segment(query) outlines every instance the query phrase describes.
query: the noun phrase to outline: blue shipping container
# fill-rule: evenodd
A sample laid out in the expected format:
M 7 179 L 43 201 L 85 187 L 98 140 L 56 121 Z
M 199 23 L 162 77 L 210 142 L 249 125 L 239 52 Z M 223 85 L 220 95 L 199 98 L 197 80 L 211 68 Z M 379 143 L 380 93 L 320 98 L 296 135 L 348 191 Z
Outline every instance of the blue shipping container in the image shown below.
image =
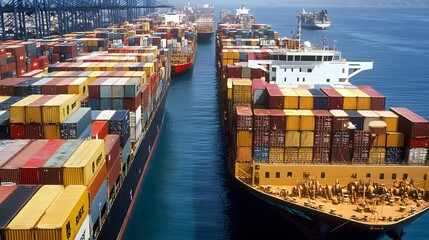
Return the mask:
M 81 107 L 74 113 L 67 118 L 64 122 L 60 124 L 60 134 L 62 139 L 75 139 L 79 138 L 85 130 L 91 123 L 91 108 L 87 108 Z

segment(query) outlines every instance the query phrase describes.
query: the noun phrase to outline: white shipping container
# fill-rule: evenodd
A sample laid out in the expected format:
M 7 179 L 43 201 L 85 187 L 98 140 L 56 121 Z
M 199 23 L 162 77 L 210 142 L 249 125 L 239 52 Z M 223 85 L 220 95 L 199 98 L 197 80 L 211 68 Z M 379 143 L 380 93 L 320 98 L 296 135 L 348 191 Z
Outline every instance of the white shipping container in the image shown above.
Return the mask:
M 427 156 L 428 150 L 427 148 L 405 148 L 405 158 L 408 162 L 410 164 L 420 165 L 421 164 L 426 164 L 427 160 Z
M 102 110 L 98 116 L 97 116 L 95 120 L 108 120 L 106 121 L 110 120 L 110 119 L 116 112 L 116 110 L 103 110 L 103 112 Z
M 89 213 L 85 218 L 85 219 L 82 224 L 75 237 L 74 240 L 90 240 L 91 238 L 90 221 Z
M 115 82 L 112 87 L 112 97 L 115 98 L 124 98 L 124 88 L 125 83 L 130 79 L 128 78 L 119 78 L 118 81 Z

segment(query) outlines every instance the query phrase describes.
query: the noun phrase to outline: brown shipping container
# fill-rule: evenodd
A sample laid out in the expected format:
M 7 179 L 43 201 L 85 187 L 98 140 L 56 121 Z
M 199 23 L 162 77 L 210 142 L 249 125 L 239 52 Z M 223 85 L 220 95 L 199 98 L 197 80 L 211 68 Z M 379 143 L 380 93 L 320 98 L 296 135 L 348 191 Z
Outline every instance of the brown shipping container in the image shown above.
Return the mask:
M 343 99 L 342 95 L 338 93 L 335 89 L 331 88 L 321 88 L 321 89 L 328 97 L 328 110 L 337 109 L 343 109 Z
M 283 110 L 271 109 L 270 111 L 269 109 L 270 115 L 270 130 L 285 130 L 286 128 L 286 122 L 285 115 Z
M 288 163 L 296 163 L 298 162 L 298 158 L 299 148 L 291 147 L 287 147 L 284 149 L 285 153 L 285 162 Z
M 325 131 L 315 131 L 314 134 L 314 147 L 318 147 L 319 148 L 324 147 L 328 147 L 328 149 L 331 145 L 331 132 Z
M 367 131 L 360 130 L 356 130 L 352 133 L 354 134 L 353 147 L 369 147 L 370 145 L 370 136 L 371 136 L 369 132 Z
M 269 147 L 270 145 L 270 131 L 254 131 L 253 134 L 254 146 L 257 147 Z
M 117 180 L 121 173 L 122 167 L 121 157 L 119 156 L 112 162 L 114 163 L 111 163 L 108 175 L 108 194 L 111 195 L 111 193 L 117 181 Z
M 313 162 L 316 163 L 329 163 L 330 161 L 330 147 L 314 147 L 313 150 Z
M 266 89 L 267 89 L 268 97 L 268 105 L 269 109 L 283 109 L 284 107 L 284 97 L 277 84 L 267 84 Z
M 259 131 L 265 131 L 270 130 L 270 111 L 266 109 L 254 109 L 254 130 Z
M 269 150 L 269 163 L 284 163 L 284 157 L 285 157 L 284 153 L 284 149 L 282 146 L 281 148 L 275 147 L 271 147 Z
M 0 168 L 0 178 L 1 182 L 6 182 L 19 183 L 19 169 L 39 151 L 43 147 L 50 141 L 47 140 L 36 140 L 27 145 L 24 150 L 20 152 L 12 158 Z
M 331 151 L 331 162 L 334 163 L 346 164 L 350 163 L 351 153 L 351 149 L 350 149 L 347 147 L 333 147 Z
M 408 138 L 429 138 L 429 121 L 428 121 L 417 114 L 406 108 L 395 107 L 397 108 L 391 108 L 389 109 L 399 116 L 398 127 L 399 132 L 403 132 L 405 134 L 406 142 Z
M 332 135 L 332 147 L 347 147 L 351 146 L 350 137 L 350 133 L 347 131 L 339 131 L 337 132 L 333 132 Z
M 363 164 L 368 163 L 369 157 L 369 147 L 354 147 L 353 149 L 352 162 L 354 163 L 358 163 Z
M 373 134 L 384 134 L 386 133 L 386 129 L 387 125 L 386 122 L 379 120 L 381 121 L 371 121 L 369 124 L 369 132 Z
M 347 113 L 345 111 L 341 110 L 331 110 L 330 113 L 331 113 L 333 117 L 332 130 L 335 131 L 347 131 L 349 126 L 349 117 Z
M 253 128 L 253 115 L 252 110 L 250 107 L 242 106 L 237 106 L 236 109 L 237 114 L 236 119 L 236 129 L 239 130 L 251 131 Z
M 44 139 L 44 133 L 43 126 L 42 124 L 34 123 L 33 124 L 29 124 L 25 125 L 25 134 L 26 138 L 31 139 Z
M 312 110 L 313 115 L 314 113 L 315 125 L 314 130 L 317 131 L 328 131 L 328 132 L 332 131 L 332 114 L 327 110 Z
M 283 130 L 279 130 L 275 131 L 271 131 L 270 134 L 270 147 L 284 147 L 285 145 L 285 131 Z
M 92 180 L 88 185 L 89 203 L 93 203 L 91 202 L 93 201 L 95 196 L 100 188 L 104 181 L 107 177 L 107 173 L 106 162 L 103 162 L 102 166 L 100 168 L 96 173 Z
M 386 98 L 386 97 L 375 90 L 370 86 L 359 86 L 358 88 L 370 96 L 371 101 L 370 106 L 371 104 L 370 109 L 373 110 L 385 110 Z
M 120 157 L 120 150 L 121 152 L 120 145 L 120 140 L 119 135 L 115 134 L 108 134 L 105 139 L 106 153 L 106 165 L 107 171 L 110 171 L 111 166 L 113 166 L 114 162 L 119 155 Z

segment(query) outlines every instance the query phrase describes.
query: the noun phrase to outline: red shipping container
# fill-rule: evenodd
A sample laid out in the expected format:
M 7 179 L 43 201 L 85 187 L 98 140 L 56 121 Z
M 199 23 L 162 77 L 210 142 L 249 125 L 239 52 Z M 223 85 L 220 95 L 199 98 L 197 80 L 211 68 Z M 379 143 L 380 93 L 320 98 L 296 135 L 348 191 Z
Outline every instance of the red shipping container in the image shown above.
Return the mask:
M 108 132 L 108 121 L 100 121 L 96 120 L 98 121 L 93 121 L 92 128 L 92 138 L 95 139 L 103 139 L 107 136 Z
M 109 196 L 112 191 L 112 190 L 115 185 L 117 180 L 121 173 L 122 168 L 121 159 L 119 155 L 112 165 L 109 171 L 108 176 L 108 182 Z
M 44 146 L 50 141 L 47 140 L 36 140 L 27 145 L 24 150 L 20 152 L 12 158 L 0 168 L 0 182 L 6 182 L 19 183 L 19 169 L 28 161 Z
M 370 136 L 371 136 L 370 132 L 365 131 L 361 130 L 354 130 L 353 133 L 354 134 L 353 139 L 353 147 L 369 147 L 370 145 Z
M 43 125 L 38 123 L 34 123 L 30 124 L 26 124 L 25 127 L 25 134 L 26 138 L 31 139 L 43 139 L 44 137 Z
M 119 135 L 115 134 L 108 134 L 105 138 L 106 157 L 106 161 L 107 165 L 106 164 L 107 171 L 111 171 L 110 170 L 112 167 L 114 162 L 119 155 L 120 157 L 120 140 Z
M 253 127 L 253 115 L 252 110 L 250 107 L 244 106 L 237 106 L 236 109 L 237 115 L 235 119 L 235 121 L 236 129 L 239 130 L 252 131 Z
M 331 110 L 330 112 L 332 115 L 332 130 L 335 131 L 347 131 L 349 126 L 349 123 L 350 119 L 347 113 L 343 110 Z
M 42 94 L 47 95 L 56 95 L 56 85 L 60 82 L 64 80 L 66 78 L 52 78 L 54 79 L 47 82 L 41 86 L 42 92 Z
M 142 109 L 146 109 L 147 105 L 148 107 L 149 97 L 149 88 L 148 84 L 144 84 L 141 89 L 141 97 L 142 101 L 141 102 Z
M 284 97 L 277 84 L 266 84 L 266 88 L 268 93 L 268 107 L 271 109 L 283 109 L 284 107 Z
M 258 68 L 259 69 L 253 69 L 252 67 L 251 72 L 251 78 L 254 79 L 258 78 L 262 78 L 263 74 L 262 70 Z
M 347 131 L 340 131 L 336 132 L 333 132 L 332 136 L 332 147 L 336 148 L 343 147 L 347 147 L 347 148 L 351 147 L 350 137 L 350 133 Z
M 101 87 L 100 87 L 102 83 L 103 83 L 109 78 L 104 78 L 98 78 L 94 81 L 88 85 L 88 90 L 90 99 L 91 98 L 95 98 L 99 99 L 100 97 Z
M 375 90 L 370 86 L 359 86 L 358 88 L 370 96 L 370 109 L 373 110 L 385 110 L 386 98 L 386 97 Z
M 262 130 L 263 131 L 269 131 L 270 129 L 270 110 L 266 109 L 254 109 L 254 130 L 258 131 Z
M 270 130 L 285 130 L 286 128 L 286 119 L 284 111 L 282 110 L 271 109 L 270 111 L 269 109 L 270 115 Z
M 228 78 L 242 78 L 242 67 L 238 65 L 229 64 L 226 66 L 225 73 L 225 77 Z
M 139 95 L 134 98 L 124 98 L 123 101 L 123 106 L 124 110 L 134 111 L 135 112 L 137 108 L 141 106 L 141 96 Z
M 17 188 L 17 185 L 11 185 L 9 186 L 0 186 L 0 204 Z
M 329 148 L 331 145 L 331 132 L 329 131 L 315 131 L 314 134 L 314 147 L 317 148 Z
M 21 167 L 19 171 L 20 179 L 20 184 L 41 184 L 41 181 L 39 173 L 38 168 L 43 166 L 50 157 L 60 148 L 65 141 L 60 139 L 58 140 L 49 140 L 49 143 L 43 147 L 31 158 Z
M 352 153 L 352 159 L 353 163 L 368 163 L 369 159 L 369 147 L 354 147 Z
M 420 116 L 408 109 L 399 107 L 394 107 L 389 109 L 399 116 L 398 123 L 398 131 L 405 133 L 405 142 L 410 141 L 407 139 L 414 138 L 429 138 L 429 121 Z
M 107 176 L 106 162 L 104 160 L 102 164 L 102 165 L 88 185 L 89 202 L 92 203 L 97 193 Z
M 256 90 L 265 90 L 266 84 L 267 83 L 263 80 L 259 78 L 257 78 L 252 80 L 252 92 L 254 92 Z
M 327 110 L 312 110 L 313 115 L 314 113 L 315 125 L 315 131 L 328 131 L 328 132 L 332 131 L 332 114 Z
M 30 142 L 31 141 L 26 139 L 24 140 L 19 140 L 15 141 L 6 147 L 1 151 L 0 158 L 0 167 L 2 166 L 17 154 L 21 151 L 25 149 L 25 148 Z
M 405 143 L 406 146 L 412 148 L 428 148 L 429 144 L 429 138 L 411 138 L 406 140 L 409 140 L 406 142 Z
M 253 131 L 254 148 L 255 147 L 269 147 L 270 145 L 270 131 Z
M 0 95 L 5 96 L 14 96 L 14 87 L 20 83 L 28 80 L 31 78 L 27 78 L 21 77 L 23 78 L 8 78 L 1 81 L 0 82 Z
M 327 105 L 328 110 L 335 109 L 343 109 L 343 96 L 334 89 L 332 88 L 321 88 L 321 89 L 328 97 L 328 107 Z
M 277 130 L 275 131 L 270 131 L 270 147 L 285 147 L 285 130 Z
M 330 161 L 330 147 L 314 147 L 313 150 L 313 159 L 314 163 L 329 163 Z
M 18 124 L 10 124 L 10 135 L 11 139 L 25 139 L 26 137 L 25 130 L 25 126 L 26 125 L 17 123 Z

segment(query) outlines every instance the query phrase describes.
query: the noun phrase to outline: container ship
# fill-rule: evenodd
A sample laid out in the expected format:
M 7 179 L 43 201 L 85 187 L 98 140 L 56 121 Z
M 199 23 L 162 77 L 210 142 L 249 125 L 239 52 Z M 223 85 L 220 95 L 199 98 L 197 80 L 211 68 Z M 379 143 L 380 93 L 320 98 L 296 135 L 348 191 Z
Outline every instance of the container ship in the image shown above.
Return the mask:
M 215 30 L 215 9 L 213 5 L 205 4 L 201 6 L 193 7 L 188 3 L 185 8 L 186 9 L 185 13 L 190 16 L 191 21 L 193 21 L 197 34 L 197 42 L 207 42 L 212 40 Z
M 320 47 L 305 40 L 302 44 L 299 24 L 296 38 L 280 37 L 265 24 L 253 24 L 249 30 L 234 22 L 218 24 L 216 35 L 216 51 L 220 109 L 227 148 L 227 167 L 235 182 L 250 196 L 260 199 L 260 204 L 269 204 L 309 238 L 338 239 L 376 239 L 387 236 L 393 239 L 400 239 L 404 233 L 404 228 L 429 211 L 428 188 L 428 170 L 429 122 L 409 109 L 400 107 L 386 108 L 386 97 L 370 86 L 354 86 L 349 80 L 355 75 L 373 68 L 373 62 L 345 61 L 340 52 L 329 48 L 324 40 Z
M 197 33 L 192 21 L 186 13 L 174 12 L 172 13 L 158 14 L 154 16 L 149 16 L 149 18 L 153 20 L 154 35 L 160 36 L 162 40 L 162 44 L 166 43 L 166 47 L 170 47 L 171 53 L 171 76 L 174 77 L 182 75 L 192 69 L 194 64 L 195 56 L 197 49 Z
M 0 43 L 1 76 L 0 85 L 0 236 L 1 240 L 40 239 L 120 239 L 124 231 L 153 152 L 163 123 L 166 99 L 170 81 L 170 49 L 160 47 L 161 38 L 150 34 L 150 22 L 137 21 L 88 32 L 75 32 L 59 37 L 49 37 L 24 41 L 8 41 Z M 136 41 L 143 41 L 137 46 L 123 46 Z M 148 40 L 153 42 L 148 46 L 143 46 Z
M 303 11 L 297 15 L 299 19 L 302 23 L 302 27 L 306 29 L 320 29 L 324 30 L 330 27 L 331 23 L 327 10 L 322 10 L 319 12 L 306 12 L 303 8 Z

